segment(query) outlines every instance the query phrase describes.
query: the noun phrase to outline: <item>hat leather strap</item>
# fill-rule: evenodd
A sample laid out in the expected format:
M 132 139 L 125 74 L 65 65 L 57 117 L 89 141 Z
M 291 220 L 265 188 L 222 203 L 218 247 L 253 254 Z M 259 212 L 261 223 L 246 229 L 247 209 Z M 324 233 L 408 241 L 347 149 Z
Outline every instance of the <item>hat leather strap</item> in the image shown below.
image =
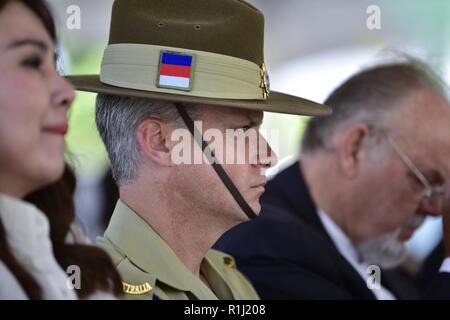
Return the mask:
M 196 141 L 201 148 L 203 153 L 208 159 L 208 160 L 217 174 L 238 204 L 240 207 L 248 217 L 250 219 L 257 217 L 254 211 L 243 197 L 231 179 L 225 171 L 223 167 L 219 164 L 215 156 L 213 151 L 209 150 L 209 145 L 204 141 L 201 133 L 199 133 L 192 120 L 186 111 L 183 105 L 179 103 L 174 103 L 185 124 Z

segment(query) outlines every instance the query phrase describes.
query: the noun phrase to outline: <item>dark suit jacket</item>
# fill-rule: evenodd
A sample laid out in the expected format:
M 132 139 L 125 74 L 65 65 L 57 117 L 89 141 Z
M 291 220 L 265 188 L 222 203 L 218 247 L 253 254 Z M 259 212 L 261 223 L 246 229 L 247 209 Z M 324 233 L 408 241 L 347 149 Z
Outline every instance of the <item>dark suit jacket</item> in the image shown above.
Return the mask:
M 267 184 L 267 191 L 261 198 L 263 208 L 258 218 L 241 224 L 229 231 L 216 243 L 215 247 L 231 254 L 236 258 L 238 268 L 249 277 L 263 299 L 375 299 L 374 295 L 360 275 L 338 251 L 322 224 L 301 173 L 298 162 L 282 172 Z M 406 275 L 397 270 L 381 271 L 381 283 L 399 299 L 415 299 L 420 297 L 417 289 Z M 450 274 L 444 276 L 445 282 L 437 281 L 440 287 L 448 285 L 450 290 Z M 442 297 L 446 290 L 440 289 L 430 291 L 436 294 L 433 298 Z
M 439 270 L 445 258 L 445 249 L 443 240 L 441 240 L 425 259 L 422 264 L 417 277 L 420 288 L 424 289 L 428 287 L 431 280 L 435 277 Z

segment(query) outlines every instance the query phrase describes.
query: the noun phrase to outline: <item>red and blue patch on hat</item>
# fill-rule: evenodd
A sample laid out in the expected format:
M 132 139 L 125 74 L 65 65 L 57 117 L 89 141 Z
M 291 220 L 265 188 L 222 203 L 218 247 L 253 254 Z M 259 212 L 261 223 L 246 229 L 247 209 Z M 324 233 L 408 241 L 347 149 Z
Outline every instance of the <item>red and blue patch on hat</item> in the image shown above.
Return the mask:
M 157 81 L 157 86 L 159 87 L 176 89 L 187 90 L 191 90 L 192 84 L 193 56 L 191 55 L 169 51 L 162 51 L 161 54 L 159 69 L 159 73 Z

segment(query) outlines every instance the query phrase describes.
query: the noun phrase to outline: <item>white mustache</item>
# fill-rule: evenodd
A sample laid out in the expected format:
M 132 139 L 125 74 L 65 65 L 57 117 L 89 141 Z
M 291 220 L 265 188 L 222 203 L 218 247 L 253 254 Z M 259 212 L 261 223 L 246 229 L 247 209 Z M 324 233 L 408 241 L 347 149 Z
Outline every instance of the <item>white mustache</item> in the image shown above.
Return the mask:
M 414 215 L 409 221 L 403 225 L 403 229 L 404 228 L 416 229 L 422 225 L 426 217 L 423 215 Z

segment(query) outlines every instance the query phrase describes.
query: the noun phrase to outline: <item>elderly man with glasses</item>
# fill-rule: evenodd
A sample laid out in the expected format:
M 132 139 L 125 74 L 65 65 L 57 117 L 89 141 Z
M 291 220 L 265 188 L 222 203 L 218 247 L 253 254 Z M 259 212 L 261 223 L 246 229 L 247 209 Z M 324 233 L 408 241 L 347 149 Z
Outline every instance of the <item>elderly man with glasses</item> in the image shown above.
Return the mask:
M 407 62 L 375 67 L 353 76 L 334 91 L 325 102 L 333 108 L 333 115 L 327 118 L 310 120 L 303 139 L 300 161 L 285 170 L 269 182 L 262 198 L 263 209 L 259 218 L 236 227 L 222 237 L 216 246 L 236 257 L 238 267 L 251 279 L 262 298 L 337 299 L 412 299 L 421 297 L 412 282 L 396 269 L 408 254 L 405 243 L 428 215 L 444 214 L 445 236 L 447 247 L 446 255 L 450 257 L 450 212 L 443 209 L 450 204 L 444 187 L 450 176 L 450 106 L 441 82 L 425 67 L 416 63 Z M 431 283 L 425 297 L 450 298 L 450 258 L 446 258 L 441 271 Z

